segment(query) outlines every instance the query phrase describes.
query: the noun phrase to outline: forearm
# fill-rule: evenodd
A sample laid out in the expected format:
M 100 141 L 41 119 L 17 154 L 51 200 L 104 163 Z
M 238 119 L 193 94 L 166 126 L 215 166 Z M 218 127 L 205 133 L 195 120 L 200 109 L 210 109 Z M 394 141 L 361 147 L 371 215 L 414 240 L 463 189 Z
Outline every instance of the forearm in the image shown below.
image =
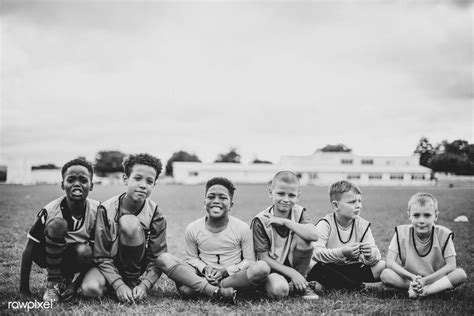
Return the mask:
M 401 277 L 408 280 L 414 280 L 416 277 L 416 275 L 410 272 L 394 261 L 389 261 L 387 258 L 386 267 L 392 270 L 396 273 Z
M 240 263 L 227 267 L 226 269 L 229 275 L 235 274 L 236 273 L 250 266 L 251 263 L 255 261 L 251 260 L 243 259 Z
M 260 260 L 264 261 L 269 265 L 271 269 L 287 277 L 290 277 L 292 273 L 297 272 L 296 270 L 290 267 L 286 266 L 271 258 L 268 254 L 268 252 L 260 252 L 256 255 Z
M 443 267 L 431 274 L 422 278 L 424 279 L 426 285 L 430 284 L 436 281 L 442 277 L 446 275 L 455 270 L 456 266 L 454 265 L 446 263 Z
M 158 269 L 155 263 L 152 263 L 148 264 L 147 268 L 143 276 L 141 283 L 146 286 L 147 290 L 151 289 L 161 275 L 162 272 Z
M 381 255 L 379 250 L 377 247 L 373 247 L 371 252 L 370 256 L 361 255 L 362 261 L 365 265 L 371 266 L 375 264 L 379 261 L 381 260 Z
M 113 259 L 109 258 L 96 258 L 95 261 L 97 267 L 104 277 L 109 285 L 112 286 L 115 291 L 121 286 L 125 284 L 118 270 L 113 263 Z
M 207 264 L 203 262 L 203 261 L 198 258 L 196 258 L 188 257 L 186 260 L 187 263 L 192 266 L 200 272 L 203 272 L 204 269 Z
M 293 221 L 289 220 L 285 220 L 285 226 L 296 234 L 304 240 L 309 241 L 316 241 L 318 240 L 318 236 L 316 228 L 313 224 L 309 223 L 303 224 L 297 223 Z
M 318 245 L 314 247 L 313 258 L 316 261 L 324 263 L 344 263 L 346 258 L 343 254 L 341 248 L 337 248 L 329 249 L 320 245 L 318 247 Z
M 30 275 L 32 263 L 32 256 L 31 252 L 28 252 L 25 250 L 22 255 L 21 267 L 20 272 L 20 292 L 30 292 L 29 283 L 30 279 Z

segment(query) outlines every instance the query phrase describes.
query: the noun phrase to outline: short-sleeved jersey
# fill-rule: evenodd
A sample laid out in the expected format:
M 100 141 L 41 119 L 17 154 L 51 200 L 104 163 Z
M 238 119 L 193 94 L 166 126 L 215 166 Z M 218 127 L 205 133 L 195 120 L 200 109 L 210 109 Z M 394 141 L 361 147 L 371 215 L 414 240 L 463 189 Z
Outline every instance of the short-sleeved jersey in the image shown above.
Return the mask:
M 229 216 L 229 221 L 226 228 L 222 231 L 218 233 L 213 233 L 206 228 L 206 217 L 202 217 L 191 223 L 186 227 L 185 234 L 186 259 L 188 263 L 201 272 L 202 272 L 205 266 L 209 265 L 217 269 L 226 268 L 229 274 L 231 275 L 248 267 L 251 262 L 255 261 L 255 257 L 251 232 L 248 224 L 232 216 Z
M 454 235 L 448 228 L 440 225 L 434 225 L 432 231 L 430 238 L 425 242 L 420 241 L 416 235 L 411 225 L 400 225 L 395 228 L 395 233 L 389 246 L 389 251 L 398 255 L 397 262 L 408 271 L 415 274 L 423 276 L 430 275 L 445 265 L 445 258 L 451 257 L 456 255 L 452 239 Z
M 265 223 L 267 214 L 273 215 L 273 205 L 261 212 L 254 217 L 251 224 L 251 228 L 253 233 L 255 252 L 268 252 L 269 256 L 282 264 L 285 264 L 290 254 L 290 248 L 293 238 L 294 232 L 285 227 L 278 227 L 274 225 L 266 226 Z M 289 219 L 297 223 L 305 224 L 311 222 L 307 214 L 306 209 L 299 205 L 295 205 L 289 215 Z
M 78 219 L 72 216 L 65 195 L 49 203 L 38 212 L 35 223 L 28 233 L 28 238 L 38 243 L 44 243 L 45 238 L 44 234 L 45 228 L 54 218 L 62 218 L 66 220 L 67 224 L 67 229 L 65 237 L 66 243 L 82 243 L 93 242 L 94 238 L 94 232 L 96 219 L 97 209 L 99 202 L 88 198 L 86 200 L 86 206 L 82 213 L 81 217 Z
M 97 221 L 95 233 L 96 239 L 94 250 L 94 259 L 99 269 L 109 283 L 115 290 L 124 283 L 118 269 L 115 265 L 118 253 L 119 243 L 119 220 L 121 216 L 121 205 L 124 194 L 112 197 L 99 205 L 97 213 Z M 159 277 L 161 273 L 156 266 L 156 259 L 162 253 L 167 251 L 166 234 L 166 221 L 161 210 L 155 202 L 147 198 L 142 207 L 131 214 L 137 217 L 142 227 L 146 237 L 146 260 L 148 263 L 142 282 L 149 288 L 154 284 Z

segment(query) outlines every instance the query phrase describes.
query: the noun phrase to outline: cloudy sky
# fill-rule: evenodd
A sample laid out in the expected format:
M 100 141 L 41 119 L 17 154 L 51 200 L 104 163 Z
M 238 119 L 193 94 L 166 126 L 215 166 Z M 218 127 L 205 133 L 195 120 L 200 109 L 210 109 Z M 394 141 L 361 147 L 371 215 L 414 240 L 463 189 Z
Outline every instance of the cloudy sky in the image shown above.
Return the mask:
M 433 143 L 463 139 L 473 142 L 473 70 L 473 5 L 468 1 L 388 1 L 224 2 L 92 1 L 3 1 L 1 5 L 1 67 L 0 162 L 23 159 L 35 164 L 51 162 L 59 164 L 80 155 L 93 159 L 98 150 L 112 149 L 127 152 L 150 152 L 166 161 L 174 152 L 182 149 L 196 154 L 204 161 L 210 162 L 231 147 L 237 147 L 245 163 L 256 157 L 278 162 L 280 155 L 308 155 L 327 144 L 344 143 L 360 155 L 411 155 L 420 137 L 425 136 Z

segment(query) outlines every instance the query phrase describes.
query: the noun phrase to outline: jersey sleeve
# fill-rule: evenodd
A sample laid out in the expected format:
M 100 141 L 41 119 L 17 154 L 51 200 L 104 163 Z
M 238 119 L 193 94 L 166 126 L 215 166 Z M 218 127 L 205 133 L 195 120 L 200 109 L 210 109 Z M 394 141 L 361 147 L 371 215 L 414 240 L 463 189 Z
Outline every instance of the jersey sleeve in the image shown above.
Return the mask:
M 196 239 L 194 235 L 194 230 L 191 224 L 186 227 L 185 232 L 185 242 L 186 258 L 186 262 L 190 265 L 197 269 L 199 272 L 203 272 L 204 268 L 206 267 L 206 263 L 202 261 L 199 257 L 199 252 L 198 245 Z
M 368 227 L 364 238 L 364 242 L 368 243 L 371 247 L 372 251 L 371 250 L 371 254 L 368 258 L 362 254 L 360 256 L 361 260 L 365 265 L 372 266 L 376 264 L 377 262 L 381 260 L 381 255 L 379 250 L 376 244 L 373 236 L 370 227 Z
M 43 243 L 44 241 L 44 232 L 47 218 L 48 214 L 46 209 L 42 209 L 36 214 L 36 219 L 34 224 L 31 228 L 28 234 L 28 238 L 37 243 Z
M 159 270 L 156 264 L 157 259 L 159 255 L 167 251 L 166 232 L 167 224 L 165 219 L 161 210 L 157 207 L 153 215 L 152 221 L 150 225 L 150 233 L 148 241 L 146 256 L 149 263 L 148 264 L 142 279 L 142 283 L 149 289 L 153 286 L 154 283 L 158 280 L 161 275 L 161 270 Z
M 397 237 L 396 234 L 394 234 L 388 248 L 388 252 L 389 251 L 397 255 L 399 255 L 398 245 L 397 241 Z
M 257 218 L 255 218 L 252 226 L 252 230 L 253 240 L 255 252 L 266 252 L 270 251 L 271 247 L 271 244 L 263 226 L 263 223 Z
M 227 272 L 231 275 L 236 273 L 248 267 L 251 263 L 255 261 L 255 255 L 252 236 L 250 229 L 247 224 L 240 226 L 239 233 L 241 237 L 241 243 L 242 257 L 243 255 L 242 261 L 237 264 L 231 266 L 227 268 Z
M 301 214 L 299 224 L 304 224 L 311 223 L 311 220 L 306 209 L 303 209 L 302 213 Z
M 327 263 L 345 263 L 345 257 L 342 252 L 341 248 L 328 249 L 327 244 L 330 232 L 330 227 L 329 223 L 325 220 L 320 220 L 316 225 L 316 229 L 319 237 L 317 241 L 313 243 L 313 250 L 314 248 L 313 256 L 313 260 L 318 262 Z

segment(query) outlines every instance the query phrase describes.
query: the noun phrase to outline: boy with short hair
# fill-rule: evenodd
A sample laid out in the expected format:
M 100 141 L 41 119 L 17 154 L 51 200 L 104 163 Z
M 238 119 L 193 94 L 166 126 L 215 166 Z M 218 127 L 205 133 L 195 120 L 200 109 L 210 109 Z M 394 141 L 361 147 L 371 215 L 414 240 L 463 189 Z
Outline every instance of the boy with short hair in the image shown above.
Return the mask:
M 119 301 L 131 303 L 144 298 L 162 273 L 156 266 L 156 259 L 159 255 L 167 250 L 166 237 L 166 221 L 161 210 L 156 203 L 149 198 L 155 185 L 163 166 L 159 159 L 148 154 L 138 154 L 125 157 L 123 163 L 126 192 L 120 195 L 115 196 L 102 203 L 98 208 L 95 234 L 96 238 L 94 252 L 94 257 L 97 268 L 94 269 L 87 287 L 83 287 L 83 296 L 98 297 L 104 293 L 107 284 L 113 291 Z
M 460 268 L 456 268 L 456 254 L 453 242 L 453 234 L 448 228 L 435 224 L 438 217 L 438 202 L 433 195 L 426 193 L 415 193 L 408 202 L 408 214 L 410 225 L 400 225 L 395 228 L 395 233 L 389 246 L 387 256 L 387 268 L 382 272 L 381 279 L 386 285 L 402 289 L 408 289 L 408 297 L 413 298 L 434 294 L 461 285 L 467 278 L 466 273 Z
M 322 218 L 316 225 L 319 239 L 314 245 L 313 266 L 308 276 L 308 280 L 314 280 L 321 284 L 320 291 L 326 288 L 343 289 L 355 289 L 365 286 L 370 289 L 380 289 L 382 285 L 380 281 L 380 274 L 385 267 L 385 263 L 381 258 L 380 252 L 376 245 L 370 229 L 370 222 L 360 217 L 362 206 L 361 191 L 357 186 L 350 182 L 343 180 L 332 184 L 329 189 L 330 200 L 333 212 Z
M 35 223 L 28 233 L 28 239 L 22 255 L 20 283 L 20 292 L 26 295 L 30 295 L 29 281 L 32 262 L 47 270 L 47 284 L 42 300 L 55 302 L 72 298 L 84 276 L 93 266 L 92 247 L 97 208 L 100 202 L 88 198 L 88 194 L 93 188 L 93 169 L 90 163 L 82 159 L 74 159 L 63 165 L 61 172 L 62 177 L 61 189 L 65 191 L 65 196 L 60 197 L 49 203 L 38 212 Z M 81 272 L 73 283 L 72 280 L 76 272 Z
M 312 242 L 317 240 L 318 236 L 315 227 L 311 222 L 305 208 L 297 204 L 300 196 L 299 181 L 297 175 L 289 171 L 282 171 L 275 174 L 268 191 L 273 204 L 254 217 L 251 224 L 255 249 L 258 259 L 267 263 L 272 269 L 265 285 L 266 293 L 273 298 L 284 298 L 293 290 L 301 294 L 303 299 L 317 299 L 318 297 L 309 286 L 306 278 L 312 254 Z
M 158 265 L 170 278 L 176 282 L 180 293 L 184 296 L 192 296 L 197 293 L 204 294 L 211 297 L 221 297 L 232 303 L 235 303 L 235 290 L 249 290 L 265 282 L 270 270 L 267 264 L 263 262 L 255 262 L 255 257 L 251 232 L 249 226 L 244 222 L 228 214 L 232 208 L 235 188 L 232 182 L 225 178 L 217 177 L 211 179 L 206 183 L 205 198 L 204 202 L 208 215 L 189 224 L 185 231 L 185 243 L 187 256 L 185 264 L 171 254 L 164 253 L 158 259 Z

